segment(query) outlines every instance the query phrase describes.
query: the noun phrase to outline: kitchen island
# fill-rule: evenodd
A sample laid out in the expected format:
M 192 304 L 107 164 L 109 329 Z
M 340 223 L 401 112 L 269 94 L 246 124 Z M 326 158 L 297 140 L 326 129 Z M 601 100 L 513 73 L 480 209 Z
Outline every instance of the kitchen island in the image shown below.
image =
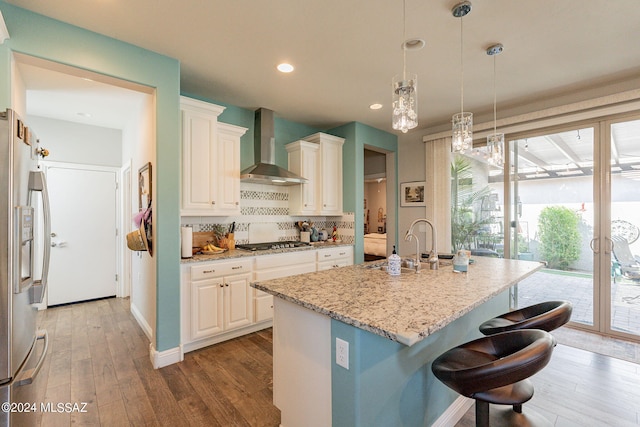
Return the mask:
M 458 395 L 436 380 L 430 369 L 431 361 L 448 349 L 479 336 L 478 325 L 487 319 L 507 311 L 509 307 L 508 288 L 542 267 L 540 263 L 492 258 L 477 258 L 467 273 L 453 273 L 451 265 L 444 265 L 435 271 L 424 269 L 419 273 L 407 272 L 394 278 L 371 263 L 256 283 L 251 286 L 275 296 L 274 331 L 274 404 L 281 410 L 283 427 L 304 426 L 425 426 L 443 423 Z M 336 351 L 336 339 L 348 344 L 348 349 Z M 349 369 L 336 364 L 337 359 Z

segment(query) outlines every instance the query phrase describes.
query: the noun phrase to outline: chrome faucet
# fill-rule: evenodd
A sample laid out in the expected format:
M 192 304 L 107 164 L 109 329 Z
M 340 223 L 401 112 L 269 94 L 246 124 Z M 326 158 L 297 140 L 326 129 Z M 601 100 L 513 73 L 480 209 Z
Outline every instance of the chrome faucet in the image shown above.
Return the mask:
M 410 226 L 405 236 L 405 241 L 411 241 L 414 237 L 416 241 L 416 273 L 420 267 L 421 255 L 420 257 L 419 242 L 417 236 L 413 232 L 414 227 L 417 223 L 422 222 L 428 224 L 431 228 L 432 234 L 431 238 L 432 242 L 432 246 L 429 252 L 429 256 L 428 261 L 430 265 L 430 270 L 438 270 L 439 262 L 437 252 L 437 236 L 436 229 L 433 223 L 426 219 L 421 218 L 413 221 Z

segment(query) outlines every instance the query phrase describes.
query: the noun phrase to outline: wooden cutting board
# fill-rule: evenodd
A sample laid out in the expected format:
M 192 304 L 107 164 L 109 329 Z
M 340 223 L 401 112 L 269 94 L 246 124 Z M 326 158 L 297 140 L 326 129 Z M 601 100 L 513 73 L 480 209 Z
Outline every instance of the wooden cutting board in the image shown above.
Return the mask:
M 192 246 L 195 247 L 199 247 L 201 248 L 208 243 L 211 242 L 215 244 L 214 233 L 212 232 L 193 232 L 193 241 Z

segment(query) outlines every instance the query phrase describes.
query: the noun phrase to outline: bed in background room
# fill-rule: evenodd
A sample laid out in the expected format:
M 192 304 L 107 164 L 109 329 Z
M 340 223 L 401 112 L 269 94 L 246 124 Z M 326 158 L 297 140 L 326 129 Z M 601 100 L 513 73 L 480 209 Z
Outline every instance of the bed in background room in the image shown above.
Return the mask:
M 371 233 L 364 235 L 364 247 L 365 261 L 378 259 L 387 257 L 387 250 L 386 233 Z

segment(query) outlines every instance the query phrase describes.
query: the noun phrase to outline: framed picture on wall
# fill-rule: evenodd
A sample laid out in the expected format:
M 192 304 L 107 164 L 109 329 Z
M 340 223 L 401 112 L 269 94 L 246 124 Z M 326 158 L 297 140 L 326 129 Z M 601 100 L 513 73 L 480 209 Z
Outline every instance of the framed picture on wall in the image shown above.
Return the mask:
M 139 211 L 143 210 L 147 208 L 152 199 L 152 167 L 150 162 L 149 162 L 143 166 L 139 169 L 138 179 L 139 189 Z
M 411 182 L 401 183 L 400 191 L 401 201 L 401 207 L 420 206 L 426 206 L 425 195 L 425 182 L 423 181 L 421 182 Z

